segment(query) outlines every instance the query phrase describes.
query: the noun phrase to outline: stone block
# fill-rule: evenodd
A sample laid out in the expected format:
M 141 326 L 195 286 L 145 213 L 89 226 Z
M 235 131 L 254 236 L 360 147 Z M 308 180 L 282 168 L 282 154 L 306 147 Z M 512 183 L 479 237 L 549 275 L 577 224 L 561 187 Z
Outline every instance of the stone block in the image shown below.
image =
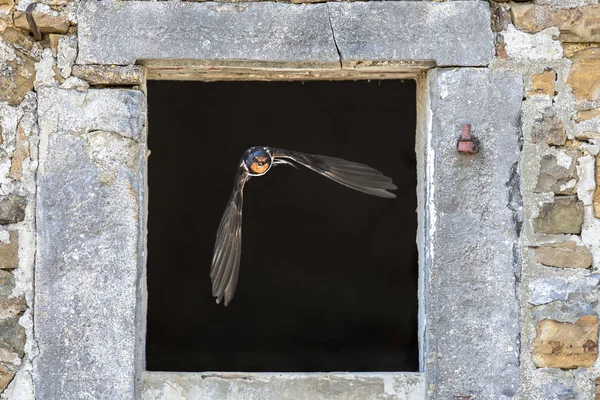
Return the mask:
M 339 58 L 331 31 L 327 6 L 323 4 L 299 5 L 270 2 L 220 3 L 127 1 L 123 2 L 82 2 L 78 11 L 78 29 L 79 51 L 77 64 L 109 64 L 132 65 L 138 60 L 164 60 L 181 59 L 205 62 L 232 62 L 242 65 L 256 65 L 273 64 L 283 66 L 298 63 L 313 65 L 339 66 Z
M 35 75 L 34 60 L 21 51 L 13 47 L 11 42 L 5 38 L 3 33 L 0 32 L 0 71 L 3 71 L 0 75 L 0 102 L 7 102 L 12 105 L 18 105 L 24 98 L 27 92 L 33 89 L 33 83 Z
M 593 108 L 595 109 L 577 111 L 577 112 L 573 120 L 578 123 L 585 121 L 590 120 L 594 118 L 600 117 L 600 108 Z
M 8 195 L 0 197 L 0 225 L 4 225 L 19 222 L 23 220 L 25 216 L 25 210 L 27 203 L 25 197 L 14 194 L 10 194 Z
M 581 7 L 569 8 L 556 8 L 545 6 L 539 6 L 531 3 L 525 4 L 512 4 L 511 9 L 514 25 L 519 29 L 529 33 L 539 32 L 550 27 L 558 27 L 560 34 L 560 40 L 563 42 L 600 42 L 600 5 L 590 5 Z
M 535 95 L 544 95 L 552 97 L 555 95 L 555 91 L 556 73 L 554 70 L 548 70 L 538 74 L 534 74 L 531 78 L 531 87 L 527 93 L 527 97 Z
M 560 151 L 556 154 L 544 155 L 540 161 L 540 171 L 534 192 L 538 193 L 549 192 L 553 192 L 556 194 L 576 194 L 576 185 L 579 178 L 576 167 L 576 162 L 579 155 L 576 150 L 568 150 L 564 151 Z
M 19 320 L 22 313 L 21 311 L 18 315 L 8 318 L 0 319 L 0 348 L 10 352 L 22 356 L 25 343 L 25 328 L 19 324 Z
M 315 400 L 319 399 L 336 400 L 394 399 L 411 400 L 424 400 L 426 395 L 425 380 L 423 374 L 413 373 L 363 373 L 341 372 L 312 374 L 308 373 L 294 373 L 290 375 L 279 373 L 253 373 L 227 372 L 177 373 L 146 371 L 144 375 L 144 390 L 141 398 L 145 400 L 205 399 L 250 400 Z
M 336 43 L 344 66 L 352 66 L 358 63 L 372 61 L 410 61 L 433 60 L 437 66 L 474 66 L 487 65 L 494 56 L 493 34 L 490 27 L 490 12 L 488 3 L 460 1 L 454 2 L 429 2 L 377 1 L 375 2 L 336 2 L 328 3 Z
M 95 398 L 116 399 L 133 399 L 141 372 L 145 332 L 142 294 L 145 289 L 144 268 L 145 161 L 146 157 L 145 134 L 146 100 L 142 91 L 119 89 L 89 89 L 85 93 L 44 86 L 38 93 L 40 137 L 36 221 L 38 234 L 35 275 L 35 332 L 40 354 L 33 360 L 35 395 L 41 399 L 53 399 L 59 394 L 64 398 L 79 398 L 82 393 L 93 393 Z
M 26 309 L 26 302 L 24 297 L 13 297 L 9 298 L 0 298 L 0 322 L 5 321 L 3 320 L 11 319 L 22 314 Z
M 78 12 L 79 51 L 78 64 L 109 64 L 132 65 L 137 61 L 146 62 L 167 61 L 181 59 L 201 65 L 259 66 L 329 68 L 339 68 L 340 64 L 354 65 L 358 62 L 433 61 L 438 65 L 475 66 L 486 65 L 492 60 L 494 53 L 489 7 L 486 3 L 465 1 L 439 3 L 433 2 L 345 2 L 326 4 L 285 4 L 273 2 L 252 2 L 231 4 L 128 1 L 119 3 L 105 2 L 83 2 Z
M 573 63 L 572 67 L 566 82 L 572 89 L 577 102 L 590 101 L 596 101 L 600 100 L 600 47 L 590 47 L 579 51 L 573 54 L 570 58 Z
M 117 85 L 132 86 L 142 84 L 144 77 L 144 68 L 136 65 L 123 66 L 109 65 L 74 65 L 72 72 L 73 76 L 80 78 L 86 81 L 91 85 Z
M 576 196 L 563 196 L 556 197 L 552 203 L 545 203 L 539 211 L 539 216 L 533 219 L 534 232 L 541 234 L 580 234 L 582 227 L 584 215 L 583 204 Z
M 432 69 L 428 74 L 429 96 L 427 100 L 431 111 L 431 130 L 427 135 L 427 145 L 417 150 L 427 162 L 432 175 L 420 177 L 436 188 L 421 200 L 427 204 L 424 217 L 429 230 L 436 234 L 423 237 L 426 292 L 436 294 L 424 302 L 426 319 L 424 366 L 429 384 L 428 399 L 453 399 L 459 394 L 468 394 L 474 398 L 489 399 L 514 398 L 519 390 L 519 306 L 515 292 L 517 271 L 521 264 L 513 254 L 520 208 L 519 177 L 514 167 L 519 161 L 519 133 L 522 98 L 524 93 L 522 75 L 479 68 Z M 482 150 L 475 156 L 466 156 L 456 152 L 456 140 L 463 122 L 469 122 L 482 144 Z M 428 251 L 429 242 L 435 250 L 433 257 Z
M 18 354 L 8 351 L 0 347 L 0 392 L 1 394 L 4 390 L 12 380 L 17 370 L 21 363 L 21 359 L 20 359 Z
M 533 126 L 531 139 L 533 143 L 545 143 L 549 145 L 563 145 L 566 141 L 566 133 L 561 121 L 557 118 L 556 111 L 551 107 L 547 107 L 535 120 Z
M 578 245 L 574 242 L 561 242 L 542 245 L 534 250 L 535 258 L 537 262 L 547 266 L 562 268 L 587 268 L 591 266 L 592 262 L 592 255 L 587 247 Z
M 117 132 L 122 136 L 137 140 L 140 134 L 140 126 L 145 126 L 146 110 L 145 100 L 139 91 L 119 89 L 112 91 L 93 89 L 84 92 L 52 88 L 42 88 L 39 92 L 46 101 L 39 103 L 38 109 L 40 129 L 49 132 L 59 129 L 63 129 L 72 134 L 79 135 L 94 131 L 100 131 Z M 59 120 L 56 116 L 57 111 L 61 113 L 61 118 L 69 120 Z M 77 113 L 67 112 L 69 110 L 77 110 Z
M 0 269 L 0 296 L 10 296 L 15 286 L 15 279 L 12 273 L 5 270 Z
M 9 236 L 9 243 L 4 243 L 0 242 L 0 269 L 8 270 L 18 268 L 18 252 L 19 248 L 18 241 L 18 231 L 10 231 Z
M 560 322 L 547 319 L 538 322 L 536 329 L 536 337 L 533 343 L 531 352 L 534 364 L 539 368 L 568 368 L 591 367 L 597 359 L 598 353 L 598 317 L 590 315 L 581 317 L 576 323 Z
M 554 277 L 537 278 L 528 285 L 530 292 L 528 303 L 535 305 L 547 304 L 556 301 L 566 301 L 591 303 L 596 301 L 598 294 L 596 289 L 600 281 L 600 276 L 596 274 L 581 278 L 576 278 L 572 277 L 568 278 Z
M 31 13 L 41 33 L 66 33 L 70 25 L 67 13 L 57 12 L 50 9 L 51 8 L 36 7 L 36 9 Z M 30 27 L 27 21 L 25 13 L 22 11 L 16 11 L 14 14 L 14 19 L 15 27 L 26 31 L 30 31 Z

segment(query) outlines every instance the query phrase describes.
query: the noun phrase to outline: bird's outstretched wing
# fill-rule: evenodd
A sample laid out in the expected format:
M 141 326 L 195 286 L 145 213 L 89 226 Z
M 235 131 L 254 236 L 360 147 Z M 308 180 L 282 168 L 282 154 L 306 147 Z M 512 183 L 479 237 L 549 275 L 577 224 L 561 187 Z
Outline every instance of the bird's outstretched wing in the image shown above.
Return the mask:
M 338 183 L 361 192 L 380 197 L 389 198 L 395 198 L 396 195 L 387 191 L 398 189 L 393 183 L 392 178 L 386 176 L 378 170 L 372 168 L 367 165 L 327 156 L 306 154 L 298 152 L 272 148 L 273 156 L 276 163 L 278 159 L 285 159 L 293 161 L 310 169 Z
M 236 179 L 231 197 L 223 214 L 217 233 L 210 275 L 212 283 L 212 295 L 217 298 L 219 304 L 224 297 L 226 307 L 233 297 L 237 284 L 241 254 L 243 190 L 244 185 L 249 178 L 249 174 L 240 167 Z

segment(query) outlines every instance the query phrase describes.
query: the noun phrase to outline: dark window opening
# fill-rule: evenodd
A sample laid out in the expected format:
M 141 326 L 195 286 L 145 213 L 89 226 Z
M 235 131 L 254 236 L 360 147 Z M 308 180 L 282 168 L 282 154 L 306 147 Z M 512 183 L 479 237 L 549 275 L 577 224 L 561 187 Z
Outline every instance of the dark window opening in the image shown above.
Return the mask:
M 224 82 L 212 83 L 153 81 L 148 84 L 149 116 L 149 156 L 148 317 L 146 360 L 148 370 L 179 371 L 311 372 L 326 371 L 418 371 L 418 260 L 416 242 L 417 217 L 415 137 L 416 117 L 416 86 L 414 81 L 298 82 Z M 383 199 L 354 191 L 301 167 L 299 171 L 287 166 L 275 166 L 265 176 L 251 179 L 244 190 L 242 258 L 237 293 L 228 307 L 217 305 L 212 297 L 209 273 L 216 231 L 230 193 L 240 157 L 245 149 L 254 145 L 264 145 L 364 162 L 395 179 L 397 199 Z

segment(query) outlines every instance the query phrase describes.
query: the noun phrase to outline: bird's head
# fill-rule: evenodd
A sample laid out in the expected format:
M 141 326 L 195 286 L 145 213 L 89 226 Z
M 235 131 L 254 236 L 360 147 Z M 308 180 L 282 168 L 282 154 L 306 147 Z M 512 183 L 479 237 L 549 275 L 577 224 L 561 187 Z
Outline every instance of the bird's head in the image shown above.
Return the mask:
M 243 161 L 248 171 L 249 175 L 254 176 L 260 176 L 265 174 L 271 168 L 272 164 L 272 156 L 265 147 L 252 147 L 245 151 L 243 158 Z

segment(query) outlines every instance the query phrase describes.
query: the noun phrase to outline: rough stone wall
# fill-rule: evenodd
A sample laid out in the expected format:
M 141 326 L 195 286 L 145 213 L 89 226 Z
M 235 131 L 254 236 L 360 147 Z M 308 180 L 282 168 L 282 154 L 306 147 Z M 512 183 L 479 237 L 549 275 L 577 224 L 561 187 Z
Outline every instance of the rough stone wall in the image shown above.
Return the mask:
M 600 374 L 598 358 L 598 285 L 600 281 L 600 194 L 598 187 L 600 123 L 600 6 L 596 0 L 539 0 L 532 2 L 509 3 L 502 0 L 492 4 L 493 26 L 497 34 L 497 58 L 490 67 L 523 73 L 526 87 L 522 108 L 523 145 L 520 169 L 523 201 L 522 264 L 519 293 L 521 305 L 521 378 L 520 397 L 524 399 L 583 399 L 600 398 L 600 393 L 593 388 Z
M 600 398 L 600 362 L 598 358 L 598 288 L 600 281 L 600 87 L 600 5 L 597 0 L 544 0 L 511 2 L 496 0 L 490 2 L 493 29 L 496 33 L 496 58 L 488 68 L 522 74 L 525 84 L 522 106 L 522 150 L 518 171 L 522 202 L 514 205 L 515 215 L 522 227 L 520 234 L 521 270 L 517 272 L 522 327 L 520 362 L 521 378 L 518 399 L 581 399 Z M 0 392 L 3 399 L 34 399 L 31 360 L 39 355 L 33 332 L 33 271 L 35 256 L 35 180 L 38 154 L 37 93 L 43 87 L 59 87 L 73 94 L 87 91 L 90 86 L 135 86 L 143 83 L 143 69 L 135 66 L 74 65 L 77 56 L 76 1 L 60 0 L 41 0 L 32 14 L 43 36 L 41 41 L 34 40 L 24 12 L 30 1 L 0 0 Z
M 118 85 L 119 76 L 125 84 L 131 86 L 143 81 L 140 67 L 123 68 L 87 68 L 74 66 L 77 50 L 76 23 L 75 18 L 78 2 L 65 0 L 40 1 L 32 14 L 42 35 L 41 41 L 35 40 L 24 11 L 31 1 L 0 0 L 0 399 L 35 399 L 33 359 L 40 355 L 34 332 L 33 314 L 34 304 L 34 268 L 36 257 L 36 177 L 38 166 L 39 131 L 38 124 L 38 100 L 46 87 L 62 88 L 66 98 L 87 92 L 89 85 L 84 78 L 93 84 Z

